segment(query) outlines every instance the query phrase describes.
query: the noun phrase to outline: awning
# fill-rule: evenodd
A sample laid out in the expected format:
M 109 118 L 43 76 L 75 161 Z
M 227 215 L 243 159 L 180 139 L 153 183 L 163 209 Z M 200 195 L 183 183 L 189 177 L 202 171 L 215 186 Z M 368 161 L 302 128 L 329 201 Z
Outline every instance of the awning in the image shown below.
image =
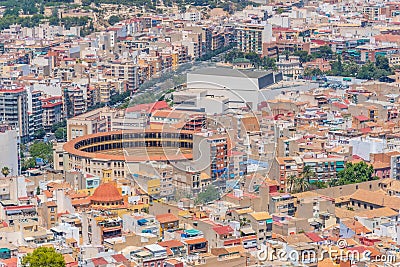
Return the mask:
M 145 219 L 139 219 L 138 222 L 139 225 L 142 225 L 147 223 L 149 221 Z
M 8 210 L 10 211 L 6 211 L 6 215 L 9 215 L 22 214 L 22 211 L 20 210 Z
M 243 228 L 245 229 L 241 229 L 241 232 L 247 235 L 251 234 L 255 234 L 255 231 L 251 228 Z

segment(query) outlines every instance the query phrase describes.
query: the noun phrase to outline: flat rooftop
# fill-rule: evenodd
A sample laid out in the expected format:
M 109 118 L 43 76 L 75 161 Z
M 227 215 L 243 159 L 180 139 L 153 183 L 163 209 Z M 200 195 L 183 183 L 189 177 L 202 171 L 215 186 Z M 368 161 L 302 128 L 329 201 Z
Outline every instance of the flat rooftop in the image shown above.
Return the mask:
M 220 76 L 237 77 L 246 78 L 255 78 L 257 79 L 273 73 L 273 71 L 269 71 L 249 70 L 240 70 L 228 68 L 220 67 L 212 67 L 210 68 L 205 68 L 199 69 L 189 73 L 190 74 L 198 74 L 203 75 Z

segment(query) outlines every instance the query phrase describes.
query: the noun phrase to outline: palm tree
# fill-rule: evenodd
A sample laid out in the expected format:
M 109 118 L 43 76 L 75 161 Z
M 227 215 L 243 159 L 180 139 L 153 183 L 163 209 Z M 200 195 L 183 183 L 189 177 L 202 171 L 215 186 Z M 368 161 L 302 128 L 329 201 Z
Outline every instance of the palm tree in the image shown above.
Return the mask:
M 287 185 L 290 193 L 291 192 L 292 192 L 294 188 L 295 183 L 296 185 L 297 176 L 296 176 L 292 174 L 293 175 L 289 175 L 286 179 Z
M 310 186 L 310 183 L 306 180 L 307 179 L 303 177 L 296 180 L 296 186 L 299 191 L 299 192 L 303 192 L 308 190 Z
M 338 185 L 338 179 L 336 178 L 331 179 L 328 183 L 329 187 L 333 187 Z
M 310 182 L 310 178 L 311 179 L 315 177 L 315 173 L 311 168 L 310 166 L 304 166 L 303 171 L 302 169 L 301 177 L 305 179 L 308 182 Z
M 1 173 L 5 176 L 3 177 L 7 177 L 10 173 L 10 169 L 6 166 L 5 166 L 1 169 Z

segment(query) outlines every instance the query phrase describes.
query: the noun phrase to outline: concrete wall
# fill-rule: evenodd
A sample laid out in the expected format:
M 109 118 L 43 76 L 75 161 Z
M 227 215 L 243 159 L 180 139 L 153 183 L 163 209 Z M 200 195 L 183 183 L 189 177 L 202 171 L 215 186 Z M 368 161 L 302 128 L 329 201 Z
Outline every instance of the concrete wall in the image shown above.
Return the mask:
M 380 189 L 379 185 L 380 181 L 381 180 L 373 180 L 375 181 L 370 181 L 356 184 L 352 184 L 340 186 L 321 189 L 315 190 L 314 192 L 330 197 L 335 198 L 352 194 L 357 190 L 359 189 L 363 189 L 373 191 Z
M 10 172 L 9 176 L 14 176 L 19 175 L 18 156 L 18 147 L 19 143 L 18 132 L 15 130 L 8 130 L 4 132 L 5 133 L 0 132 L 0 150 L 3 156 L 0 156 L 0 164 L 1 168 L 5 166 L 9 168 Z M 0 177 L 4 177 L 3 174 L 0 173 Z

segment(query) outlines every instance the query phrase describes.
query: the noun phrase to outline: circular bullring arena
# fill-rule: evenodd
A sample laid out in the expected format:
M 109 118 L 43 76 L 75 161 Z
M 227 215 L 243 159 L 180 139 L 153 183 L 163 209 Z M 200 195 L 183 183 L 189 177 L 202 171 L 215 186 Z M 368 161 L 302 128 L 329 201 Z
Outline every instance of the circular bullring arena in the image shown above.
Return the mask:
M 168 131 L 160 129 L 148 129 L 144 130 L 117 131 L 92 134 L 79 137 L 65 143 L 63 147 L 64 153 L 64 167 L 71 169 L 80 170 L 95 174 L 100 174 L 102 169 L 107 168 L 113 168 L 116 176 L 124 177 L 125 164 L 130 162 L 157 161 L 168 162 L 192 159 L 193 137 L 193 132 L 184 130 L 178 131 Z

